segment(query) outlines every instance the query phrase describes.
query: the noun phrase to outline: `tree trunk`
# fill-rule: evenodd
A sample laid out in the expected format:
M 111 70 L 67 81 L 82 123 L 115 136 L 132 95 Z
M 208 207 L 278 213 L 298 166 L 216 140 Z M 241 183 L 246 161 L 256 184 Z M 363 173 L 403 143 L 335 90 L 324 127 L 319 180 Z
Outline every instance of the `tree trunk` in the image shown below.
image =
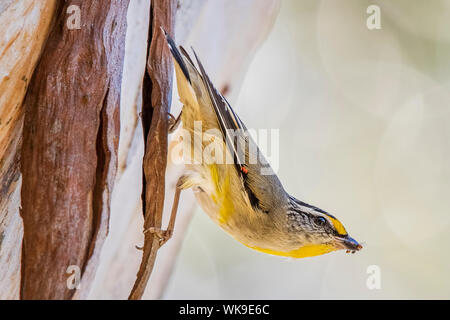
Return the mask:
M 22 242 L 22 221 L 19 214 L 21 180 L 19 171 L 20 155 L 20 149 L 22 138 L 23 110 L 22 104 L 29 82 L 47 36 L 54 14 L 56 0 L 31 0 L 15 1 L 9 0 L 0 2 L 0 93 L 0 300 L 17 298 L 19 294 L 21 246 Z
M 21 168 L 23 177 L 21 213 L 24 225 L 24 241 L 22 250 L 21 295 L 22 299 L 67 299 L 86 296 L 97 267 L 99 253 L 108 230 L 110 198 L 117 166 L 117 153 L 119 130 L 119 105 L 128 1 L 92 1 L 75 1 L 59 2 L 56 15 L 58 20 L 50 35 L 41 59 L 31 80 L 24 103 L 25 111 Z M 80 26 L 74 29 L 68 28 L 67 9 L 79 10 Z M 67 277 L 70 272 L 74 273 L 72 287 Z

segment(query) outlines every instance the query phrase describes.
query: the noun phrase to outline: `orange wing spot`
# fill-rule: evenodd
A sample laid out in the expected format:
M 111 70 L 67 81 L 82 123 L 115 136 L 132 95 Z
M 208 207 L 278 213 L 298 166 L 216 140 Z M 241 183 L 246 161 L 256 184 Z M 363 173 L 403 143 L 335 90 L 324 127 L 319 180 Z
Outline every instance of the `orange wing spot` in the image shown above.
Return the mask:
M 244 174 L 248 174 L 248 169 L 246 167 L 242 166 L 241 169 L 241 170 Z

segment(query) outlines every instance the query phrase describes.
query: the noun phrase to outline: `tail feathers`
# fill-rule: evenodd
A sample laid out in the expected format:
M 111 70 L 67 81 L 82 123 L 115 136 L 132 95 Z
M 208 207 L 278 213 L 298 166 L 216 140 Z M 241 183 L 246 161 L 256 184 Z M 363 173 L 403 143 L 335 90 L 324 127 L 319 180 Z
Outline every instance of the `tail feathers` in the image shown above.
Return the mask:
M 174 41 L 163 28 L 161 28 L 166 38 L 168 46 L 172 54 L 174 60 L 174 64 L 176 76 L 178 94 L 181 102 L 186 108 L 196 110 L 200 110 L 200 106 L 198 102 L 197 97 L 195 93 L 196 84 L 198 81 L 198 73 L 195 67 L 191 62 L 191 60 L 184 49 L 180 48 L 185 56 L 182 56 Z
M 191 80 L 187 66 L 186 66 L 182 56 L 176 45 L 174 41 L 166 31 L 161 27 L 161 29 L 163 32 L 167 41 L 168 45 L 169 48 L 173 56 L 173 57 L 179 66 L 187 80 L 191 83 Z M 185 50 L 181 48 L 183 52 L 190 62 L 192 62 L 191 61 L 187 54 Z
M 180 49 L 183 55 L 189 62 L 194 68 L 195 65 L 193 61 L 192 61 L 189 55 L 186 51 L 181 45 L 180 48 Z

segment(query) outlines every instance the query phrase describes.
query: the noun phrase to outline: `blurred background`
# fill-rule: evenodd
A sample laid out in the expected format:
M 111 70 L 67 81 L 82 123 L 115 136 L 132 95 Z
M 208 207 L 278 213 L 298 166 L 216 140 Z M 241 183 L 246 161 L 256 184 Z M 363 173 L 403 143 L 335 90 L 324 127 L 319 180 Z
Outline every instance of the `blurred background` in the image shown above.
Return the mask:
M 353 256 L 341 251 L 317 257 L 296 260 L 266 255 L 246 248 L 226 234 L 198 208 L 194 214 L 163 298 L 174 299 L 450 299 L 450 253 L 448 248 L 450 233 L 450 1 L 438 1 L 292 0 L 283 0 L 279 14 L 268 37 L 251 62 L 241 89 L 231 103 L 249 128 L 280 129 L 278 174 L 287 191 L 304 201 L 320 207 L 339 217 L 351 235 L 366 246 Z M 367 25 L 367 7 L 374 4 L 381 8 L 381 29 L 368 30 Z M 367 285 L 370 266 L 378 266 L 380 273 L 380 289 L 371 289 Z

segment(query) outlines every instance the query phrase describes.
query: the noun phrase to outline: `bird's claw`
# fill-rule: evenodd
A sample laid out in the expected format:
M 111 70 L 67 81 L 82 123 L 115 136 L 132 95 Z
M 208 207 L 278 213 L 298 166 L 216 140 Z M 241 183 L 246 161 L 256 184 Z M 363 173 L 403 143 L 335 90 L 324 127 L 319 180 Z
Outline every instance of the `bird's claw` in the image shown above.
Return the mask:
M 161 230 L 160 228 L 152 227 L 151 227 L 145 230 L 144 229 L 144 234 L 148 232 L 149 232 L 156 235 L 158 237 L 159 241 L 159 245 L 160 247 L 164 245 L 172 236 L 173 233 L 172 230 Z
M 168 113 L 169 118 L 168 120 L 169 130 L 168 128 L 169 133 L 173 133 L 178 127 L 180 123 L 181 117 L 175 118 L 169 111 Z

